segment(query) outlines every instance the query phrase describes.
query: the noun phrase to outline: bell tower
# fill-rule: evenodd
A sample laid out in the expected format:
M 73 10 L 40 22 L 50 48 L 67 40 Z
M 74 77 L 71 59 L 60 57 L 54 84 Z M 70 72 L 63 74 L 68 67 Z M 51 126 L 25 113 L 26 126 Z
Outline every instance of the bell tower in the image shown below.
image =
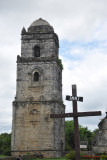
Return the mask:
M 12 140 L 11 145 L 12 155 L 15 156 L 20 155 L 18 154 L 24 155 L 28 153 L 30 154 L 34 153 L 41 154 L 45 157 L 60 157 L 64 150 L 65 142 L 64 127 L 65 123 L 64 119 L 54 119 L 50 118 L 50 114 L 65 113 L 65 107 L 62 101 L 62 66 L 58 57 L 59 42 L 58 37 L 54 31 L 53 27 L 46 21 L 40 18 L 32 23 L 26 32 L 25 28 L 22 29 L 21 48 L 21 56 L 17 55 L 17 77 L 16 96 L 13 102 L 13 109 L 12 132 Z

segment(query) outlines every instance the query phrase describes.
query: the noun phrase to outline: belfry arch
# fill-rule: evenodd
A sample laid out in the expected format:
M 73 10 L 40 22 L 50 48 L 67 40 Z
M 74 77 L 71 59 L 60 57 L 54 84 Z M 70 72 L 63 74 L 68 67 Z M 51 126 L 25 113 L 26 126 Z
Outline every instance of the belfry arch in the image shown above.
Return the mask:
M 40 47 L 36 45 L 36 46 L 33 47 L 33 51 L 34 57 L 40 57 Z

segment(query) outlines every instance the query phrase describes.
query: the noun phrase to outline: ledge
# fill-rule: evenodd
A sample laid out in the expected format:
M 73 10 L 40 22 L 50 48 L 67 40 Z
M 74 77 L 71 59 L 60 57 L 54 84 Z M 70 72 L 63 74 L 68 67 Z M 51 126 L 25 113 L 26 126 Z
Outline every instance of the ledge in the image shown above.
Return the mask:
M 22 63 L 26 62 L 24 63 L 33 62 L 41 62 L 39 61 L 43 62 L 46 62 L 57 61 L 57 58 L 53 57 L 48 57 L 50 58 L 44 57 L 20 57 L 18 54 L 17 59 L 17 63 Z
M 17 106 L 19 104 L 27 104 L 34 103 L 32 104 L 40 103 L 38 104 L 43 103 L 45 104 L 50 103 L 60 103 L 60 104 L 65 106 L 62 101 L 53 100 L 47 101 L 32 101 L 34 100 L 28 101 L 22 101 L 14 100 L 13 103 L 13 105 Z

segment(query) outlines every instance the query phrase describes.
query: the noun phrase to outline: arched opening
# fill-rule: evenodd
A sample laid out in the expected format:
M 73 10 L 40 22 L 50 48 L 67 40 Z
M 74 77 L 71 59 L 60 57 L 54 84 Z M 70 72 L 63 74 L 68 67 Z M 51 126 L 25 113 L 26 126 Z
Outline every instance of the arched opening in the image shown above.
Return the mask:
M 39 73 L 37 72 L 34 73 L 33 81 L 39 81 Z
M 34 57 L 40 57 L 40 47 L 39 46 L 35 46 L 34 49 Z

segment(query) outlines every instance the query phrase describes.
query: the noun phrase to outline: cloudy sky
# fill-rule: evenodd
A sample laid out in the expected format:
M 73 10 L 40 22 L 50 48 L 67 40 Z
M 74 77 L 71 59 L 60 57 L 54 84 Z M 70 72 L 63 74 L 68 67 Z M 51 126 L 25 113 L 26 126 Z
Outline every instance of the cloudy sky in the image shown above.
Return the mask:
M 63 99 L 66 106 L 66 112 L 72 112 L 72 102 L 65 101 L 65 95 L 71 95 L 71 85 L 76 83 L 78 91 L 78 96 L 84 96 L 84 102 L 78 102 L 78 111 L 95 111 L 102 110 L 102 116 L 94 117 L 89 117 L 79 118 L 80 124 L 84 126 L 88 126 L 89 129 L 94 130 L 97 126 L 101 119 L 105 117 L 105 113 L 107 110 L 107 0 L 65 0 L 67 1 L 61 0 L 0 0 L 0 133 L 6 132 L 11 133 L 12 111 L 12 102 L 14 99 L 16 91 L 16 58 L 19 53 L 20 56 L 21 44 L 21 36 L 20 34 L 23 26 L 27 29 L 32 22 L 39 18 L 42 18 L 46 20 L 53 26 L 55 31 L 59 37 L 59 41 L 60 45 L 59 54 L 64 66 L 63 75 Z

